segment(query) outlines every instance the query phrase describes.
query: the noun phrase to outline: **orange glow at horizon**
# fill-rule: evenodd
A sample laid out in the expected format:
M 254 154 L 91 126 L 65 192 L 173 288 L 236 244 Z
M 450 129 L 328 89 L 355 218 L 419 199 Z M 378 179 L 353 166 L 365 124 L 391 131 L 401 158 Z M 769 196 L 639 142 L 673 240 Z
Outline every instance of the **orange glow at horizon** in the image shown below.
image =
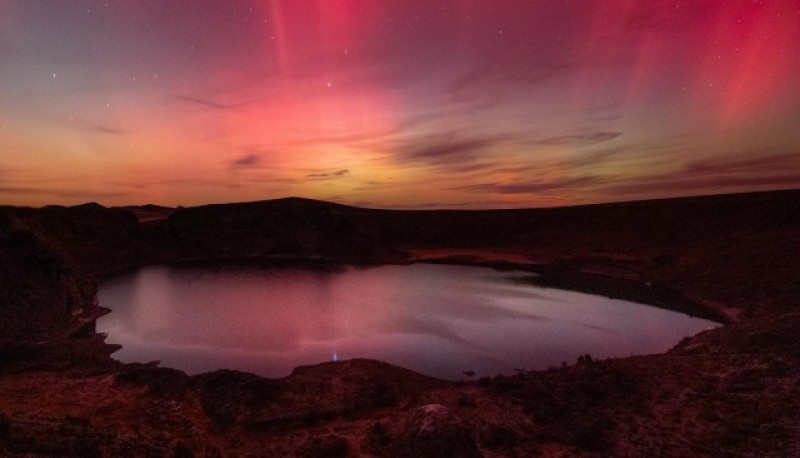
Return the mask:
M 489 1 L 400 2 L 244 0 L 230 4 L 207 0 L 128 3 L 88 0 L 84 6 L 5 0 L 0 8 L 0 204 L 28 205 L 71 204 L 94 201 L 107 205 L 145 204 L 182 205 L 268 199 L 292 195 L 377 207 L 422 208 L 494 208 L 561 205 L 713 193 L 800 187 L 800 51 L 800 1 L 778 2 L 509 2 L 501 7 Z

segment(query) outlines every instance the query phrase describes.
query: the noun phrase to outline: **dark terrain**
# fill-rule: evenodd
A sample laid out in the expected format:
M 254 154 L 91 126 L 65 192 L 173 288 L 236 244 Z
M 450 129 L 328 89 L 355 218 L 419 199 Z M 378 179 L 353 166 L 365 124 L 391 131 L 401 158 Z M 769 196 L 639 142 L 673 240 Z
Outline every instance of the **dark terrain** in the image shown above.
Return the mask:
M 0 456 L 536 456 L 800 456 L 800 191 L 781 191 L 548 209 L 473 211 L 396 211 L 363 209 L 297 198 L 180 209 L 157 207 L 106 208 L 92 203 L 75 207 L 0 208 Z M 272 379 L 226 370 L 193 376 L 154 364 L 121 364 L 110 356 L 116 348 L 94 332 L 94 320 L 108 311 L 98 307 L 95 296 L 98 276 L 155 263 L 402 263 L 421 261 L 514 267 L 539 273 L 538 283 L 636 300 L 726 322 L 726 326 L 686 339 L 666 354 L 597 361 L 588 356 L 556 368 L 460 383 L 440 381 L 377 361 L 355 360 L 297 368 L 288 378 Z

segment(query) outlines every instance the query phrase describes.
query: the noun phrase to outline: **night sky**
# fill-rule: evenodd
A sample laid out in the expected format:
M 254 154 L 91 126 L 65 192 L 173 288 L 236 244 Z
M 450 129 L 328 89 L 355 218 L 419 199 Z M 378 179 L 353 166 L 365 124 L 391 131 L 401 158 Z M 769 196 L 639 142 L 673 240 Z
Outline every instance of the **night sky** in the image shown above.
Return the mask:
M 299 196 L 374 207 L 421 208 L 500 208 L 561 205 L 800 187 L 800 1 L 564 1 L 192 0 L 0 0 L 0 204 L 33 205 L 84 203 L 191 205 Z

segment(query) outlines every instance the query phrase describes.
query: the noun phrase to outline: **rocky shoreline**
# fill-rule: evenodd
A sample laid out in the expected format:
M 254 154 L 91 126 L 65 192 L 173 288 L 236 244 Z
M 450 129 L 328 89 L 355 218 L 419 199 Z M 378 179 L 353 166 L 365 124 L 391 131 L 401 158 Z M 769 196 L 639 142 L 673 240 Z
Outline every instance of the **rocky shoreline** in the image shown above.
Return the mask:
M 360 209 L 299 199 L 169 210 L 169 216 L 140 222 L 131 209 L 107 209 L 97 205 L 35 209 L 0 207 L 0 310 L 4 319 L 0 327 L 0 454 L 7 456 L 345 456 L 790 456 L 800 454 L 800 343 L 795 336 L 800 320 L 800 191 L 789 191 L 540 210 L 417 212 Z M 110 356 L 116 348 L 94 332 L 92 322 L 106 311 L 97 305 L 95 276 L 155 263 L 224 261 L 272 263 L 276 258 L 363 264 L 442 262 L 520 269 L 536 274 L 522 280 L 654 304 L 729 323 L 685 340 L 666 354 L 599 361 L 587 357 L 564 367 L 468 382 L 443 382 L 376 361 L 356 360 L 299 368 L 283 380 L 224 370 L 195 376 L 152 365 L 118 363 Z

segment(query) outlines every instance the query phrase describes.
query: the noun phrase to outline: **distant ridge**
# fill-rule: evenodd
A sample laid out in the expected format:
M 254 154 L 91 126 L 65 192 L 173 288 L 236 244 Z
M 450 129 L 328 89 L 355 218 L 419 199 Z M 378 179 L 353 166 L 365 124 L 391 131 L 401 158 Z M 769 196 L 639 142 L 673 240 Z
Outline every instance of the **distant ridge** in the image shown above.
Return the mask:
M 400 208 L 369 206 L 360 206 L 298 196 L 291 196 L 260 200 L 201 204 L 190 206 L 179 205 L 174 207 L 156 204 L 130 205 L 105 207 L 95 202 L 91 202 L 67 207 L 59 205 L 51 205 L 41 208 L 79 208 L 93 206 L 97 206 L 105 208 L 117 208 L 143 210 L 170 210 L 231 205 L 275 204 L 294 205 L 325 205 L 343 208 L 392 211 L 399 212 L 480 211 L 494 212 L 499 211 L 552 210 L 567 208 L 632 205 L 647 205 L 658 202 L 671 202 L 678 203 L 694 201 L 698 202 L 723 201 L 734 199 L 741 201 L 753 201 L 768 200 L 775 196 L 786 195 L 784 196 L 794 195 L 800 198 L 800 189 L 786 189 L 765 191 L 730 193 L 710 194 L 693 196 L 669 197 L 646 199 L 635 199 L 610 202 L 586 203 L 571 205 L 540 207 L 492 208 L 471 209 L 465 208 Z
M 0 413 L 0 446 L 42 443 L 31 451 L 85 456 L 73 434 L 97 430 L 97 441 L 123 436 L 144 425 L 159 433 L 178 408 L 197 416 L 178 416 L 175 431 L 203 432 L 216 443 L 232 436 L 268 433 L 270 440 L 289 440 L 314 428 L 352 427 L 363 443 L 379 443 L 420 415 L 417 400 L 431 398 L 462 418 L 470 435 L 493 439 L 480 444 L 527 444 L 521 456 L 541 452 L 542 438 L 570 453 L 595 454 L 597 442 L 586 443 L 583 438 L 621 439 L 642 449 L 623 449 L 621 455 L 658 455 L 679 446 L 683 456 L 720 450 L 738 454 L 799 455 L 797 383 L 800 272 L 800 192 L 794 190 L 537 209 L 501 210 L 389 210 L 365 209 L 300 198 L 170 209 L 159 205 L 109 209 L 96 204 L 44 208 L 0 207 L 0 386 L 5 393 L 38 393 L 29 397 L 53 416 L 26 416 L 31 404 L 12 397 L 20 408 Z M 298 369 L 286 378 L 272 380 L 226 369 L 193 377 L 155 364 L 121 364 L 108 356 L 120 347 L 104 343 L 105 335 L 95 333 L 95 320 L 107 312 L 96 300 L 97 277 L 151 264 L 188 264 L 199 266 L 239 263 L 258 266 L 340 268 L 342 263 L 367 265 L 430 262 L 484 266 L 518 271 L 518 281 L 636 301 L 729 323 L 687 338 L 667 353 L 605 360 L 583 356 L 576 363 L 535 373 L 522 368 L 517 375 L 450 384 L 366 359 L 332 362 Z M 529 438 L 498 427 L 513 424 L 535 427 Z M 96 414 L 113 404 L 114 421 L 95 423 Z M 747 437 L 747 448 L 730 448 L 731 438 Z M 172 439 L 168 436 L 160 447 L 145 449 L 160 455 Z M 635 431 L 618 425 L 629 424 L 646 426 Z M 53 450 L 54 436 L 66 446 Z M 651 326 L 632 317 L 632 326 Z M 126 438 L 118 450 L 130 450 Z

